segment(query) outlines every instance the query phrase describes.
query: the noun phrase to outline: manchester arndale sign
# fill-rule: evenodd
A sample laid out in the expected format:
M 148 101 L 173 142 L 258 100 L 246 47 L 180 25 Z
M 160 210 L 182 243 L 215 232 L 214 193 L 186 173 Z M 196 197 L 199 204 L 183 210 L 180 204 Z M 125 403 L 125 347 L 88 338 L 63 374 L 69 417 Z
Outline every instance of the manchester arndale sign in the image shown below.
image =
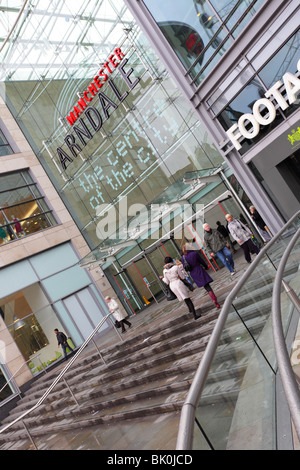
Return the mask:
M 282 80 L 277 81 L 265 94 L 265 98 L 260 99 L 255 102 L 252 109 L 252 114 L 248 113 L 244 114 L 239 118 L 238 123 L 234 124 L 226 133 L 236 149 L 240 150 L 242 146 L 239 141 L 240 137 L 245 137 L 247 139 L 252 139 L 258 135 L 260 131 L 260 125 L 265 126 L 270 124 L 276 119 L 276 109 L 274 104 L 269 98 L 273 98 L 282 110 L 286 110 L 290 105 L 296 102 L 298 93 L 300 92 L 300 79 L 295 75 L 289 72 L 288 72 L 283 75 Z M 284 84 L 286 95 L 286 99 L 280 90 Z M 300 59 L 297 64 L 297 68 L 300 73 Z M 249 121 L 252 127 L 249 130 Z
M 103 121 L 99 110 L 94 106 L 89 105 L 97 95 L 100 107 L 107 121 L 110 116 L 110 111 L 116 109 L 121 102 L 127 97 L 129 92 L 138 84 L 139 78 L 132 79 L 131 75 L 134 69 L 126 67 L 128 60 L 124 59 L 124 55 L 120 48 L 116 48 L 103 65 L 93 79 L 67 117 L 68 122 L 72 127 L 73 132 L 68 134 L 64 139 L 68 152 L 59 147 L 57 149 L 57 153 L 63 170 L 67 169 L 67 162 L 70 164 L 93 137 L 95 133 L 101 129 Z M 116 68 L 130 91 L 125 91 L 122 95 L 113 81 L 108 78 Z M 110 99 L 106 94 L 100 91 L 106 82 L 114 94 L 114 100 Z M 90 124 L 89 128 L 86 123 Z

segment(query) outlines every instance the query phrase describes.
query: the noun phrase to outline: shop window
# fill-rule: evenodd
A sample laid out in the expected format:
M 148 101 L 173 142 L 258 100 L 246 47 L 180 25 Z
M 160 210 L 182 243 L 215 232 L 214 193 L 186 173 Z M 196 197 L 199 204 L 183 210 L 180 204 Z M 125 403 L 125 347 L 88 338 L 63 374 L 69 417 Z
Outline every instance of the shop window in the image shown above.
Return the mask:
M 53 330 L 57 328 L 63 331 L 63 328 L 58 319 L 51 305 L 49 305 L 46 297 L 39 284 L 35 284 L 31 286 L 3 298 L 0 302 L 0 310 L 4 321 L 20 351 L 32 372 L 35 375 L 58 359 L 62 357 L 62 351 L 58 347 L 56 337 Z
M 4 135 L 2 131 L 0 129 L 0 156 L 9 155 L 14 153 L 7 140 Z
M 56 224 L 54 217 L 37 186 L 33 181 L 28 171 L 23 171 L 0 175 L 0 244 L 6 243 L 26 236 L 32 233 L 40 231 Z

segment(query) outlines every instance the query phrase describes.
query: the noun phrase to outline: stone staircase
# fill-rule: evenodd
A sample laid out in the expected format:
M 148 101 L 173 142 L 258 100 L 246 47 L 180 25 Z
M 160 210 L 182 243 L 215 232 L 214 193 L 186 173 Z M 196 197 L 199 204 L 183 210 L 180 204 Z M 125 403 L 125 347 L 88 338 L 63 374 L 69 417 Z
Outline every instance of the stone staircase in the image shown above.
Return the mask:
M 195 322 L 191 314 L 177 312 L 180 304 L 175 307 L 175 315 L 166 318 L 127 333 L 124 341 L 101 350 L 105 365 L 95 350 L 90 354 L 83 354 L 68 371 L 65 377 L 80 406 L 76 404 L 63 381 L 59 382 L 44 403 L 24 419 L 33 437 L 38 437 L 55 432 L 82 428 L 176 411 L 181 409 L 202 355 L 214 326 L 220 309 L 213 308 L 210 301 L 201 307 L 202 317 Z M 36 380 L 7 418 L 2 421 L 1 427 L 12 421 L 35 405 L 62 369 L 61 368 L 54 373 L 45 374 Z M 6 443 L 28 438 L 21 421 L 0 435 L 0 443 L 3 447 Z M 181 309 L 185 312 L 186 308 Z
M 136 422 L 147 417 L 180 412 L 200 361 L 219 314 L 219 309 L 214 308 L 210 300 L 203 290 L 197 289 L 192 295 L 196 305 L 201 305 L 202 317 L 195 322 L 191 314 L 186 314 L 186 306 L 177 302 L 163 302 L 149 315 L 147 311 L 133 319 L 133 328 L 124 335 L 124 340 L 101 349 L 105 364 L 101 360 L 94 348 L 89 354 L 84 352 L 67 373 L 66 379 L 79 404 L 77 405 L 63 382 L 59 382 L 46 401 L 26 418 L 26 424 L 32 436 L 37 438 L 65 431 L 86 429 L 96 426 L 118 424 L 129 421 Z M 229 317 L 209 375 L 201 401 L 201 408 L 221 405 L 224 400 L 236 400 L 244 377 L 247 370 L 249 358 L 253 349 L 253 343 L 248 332 L 245 338 L 245 327 L 234 312 Z M 262 267 L 261 276 L 251 278 L 248 287 L 255 295 L 249 295 L 249 290 L 242 291 L 233 302 L 252 336 L 257 338 L 263 333 L 265 325 L 270 313 L 270 293 L 272 289 L 273 275 L 265 272 Z M 44 375 L 37 379 L 7 418 L 1 423 L 1 427 L 15 419 L 33 406 L 42 396 L 62 369 L 58 368 L 55 372 Z M 0 448 L 4 449 L 13 442 L 29 440 L 21 421 L 0 435 Z M 226 271 L 222 270 L 220 278 L 215 284 L 218 299 L 222 302 L 234 283 L 226 277 Z M 287 275 L 292 278 L 297 268 L 293 267 Z M 239 343 L 238 338 L 243 336 L 243 341 Z

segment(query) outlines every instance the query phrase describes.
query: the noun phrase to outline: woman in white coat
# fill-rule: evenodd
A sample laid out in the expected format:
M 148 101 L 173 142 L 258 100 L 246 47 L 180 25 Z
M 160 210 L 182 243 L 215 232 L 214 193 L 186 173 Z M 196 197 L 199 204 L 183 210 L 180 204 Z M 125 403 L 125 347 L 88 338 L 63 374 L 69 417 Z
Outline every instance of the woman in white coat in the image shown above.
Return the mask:
M 121 323 L 122 331 L 123 334 L 126 330 L 124 324 L 124 323 L 129 326 L 129 329 L 131 327 L 131 323 L 127 320 L 126 319 L 128 315 L 126 312 L 122 312 L 120 309 L 118 304 L 115 299 L 112 299 L 112 298 L 108 296 L 104 298 L 108 305 L 109 311 L 112 312 L 114 319 Z
M 184 301 L 188 307 L 190 313 L 192 313 L 195 320 L 201 317 L 201 315 L 197 316 L 196 314 L 194 305 L 192 301 L 189 297 L 189 291 L 186 285 L 180 280 L 186 278 L 187 274 L 182 265 L 175 265 L 171 257 L 166 257 L 164 261 L 165 261 L 165 266 L 163 272 L 163 277 L 161 277 L 162 281 L 169 286 L 172 291 L 176 296 L 179 301 Z

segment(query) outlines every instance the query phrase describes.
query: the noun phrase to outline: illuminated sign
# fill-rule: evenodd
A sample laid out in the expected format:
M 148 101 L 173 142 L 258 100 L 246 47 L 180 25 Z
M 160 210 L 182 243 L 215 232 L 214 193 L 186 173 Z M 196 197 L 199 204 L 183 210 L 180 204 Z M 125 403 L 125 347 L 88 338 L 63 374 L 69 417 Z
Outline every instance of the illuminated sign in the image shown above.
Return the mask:
M 239 141 L 240 137 L 245 137 L 247 139 L 252 139 L 259 134 L 261 125 L 265 126 L 270 124 L 276 119 L 276 108 L 272 101 L 268 98 L 272 97 L 282 110 L 286 110 L 290 105 L 296 102 L 298 93 L 300 92 L 300 79 L 295 75 L 289 72 L 288 72 L 283 75 L 283 82 L 280 80 L 275 83 L 265 94 L 265 98 L 260 99 L 255 102 L 252 109 L 253 113 L 248 113 L 244 114 L 239 118 L 238 123 L 234 124 L 226 133 L 236 149 L 240 150 L 242 146 Z M 279 90 L 284 85 L 287 97 L 287 100 Z M 299 59 L 297 66 L 298 71 L 300 72 L 300 61 Z M 245 126 L 250 123 L 252 127 L 250 130 Z
M 113 53 L 105 63 L 83 94 L 67 117 L 68 121 L 72 127 L 73 132 L 67 135 L 64 140 L 71 154 L 71 156 L 64 150 L 60 147 L 57 148 L 57 153 L 63 170 L 67 169 L 67 162 L 72 163 L 82 149 L 93 137 L 95 132 L 99 131 L 102 126 L 102 116 L 97 108 L 89 104 L 97 95 L 100 106 L 106 120 L 110 118 L 110 110 L 116 109 L 121 102 L 128 96 L 129 91 L 135 87 L 139 81 L 139 78 L 131 79 L 133 69 L 129 68 L 125 70 L 128 60 L 124 58 L 120 63 L 116 60 L 125 57 L 120 48 L 116 48 Z M 116 67 L 120 75 L 130 90 L 121 94 L 112 79 L 108 79 L 109 75 L 113 72 Z M 106 81 L 116 98 L 115 102 L 100 90 Z M 86 122 L 91 126 L 93 133 L 87 125 Z M 75 125 L 77 121 L 79 125 Z

